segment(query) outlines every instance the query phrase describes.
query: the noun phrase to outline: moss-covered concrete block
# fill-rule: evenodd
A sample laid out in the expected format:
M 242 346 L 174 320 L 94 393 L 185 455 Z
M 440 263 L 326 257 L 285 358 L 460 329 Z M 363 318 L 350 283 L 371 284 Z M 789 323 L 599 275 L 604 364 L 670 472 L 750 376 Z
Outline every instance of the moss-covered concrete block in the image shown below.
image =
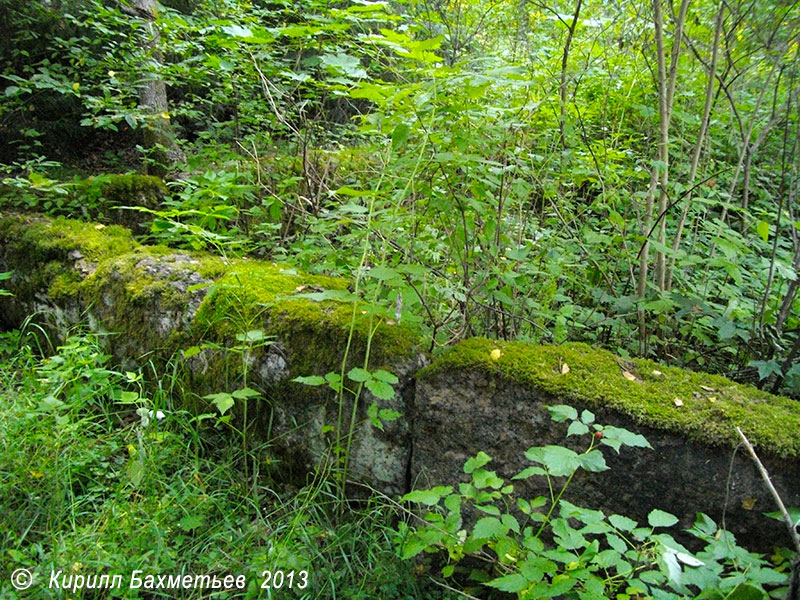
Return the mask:
M 34 178 L 29 185 L 16 187 L 0 185 L 0 210 L 43 210 L 52 215 L 69 215 L 82 214 L 84 218 L 128 227 L 140 234 L 141 223 L 150 219 L 141 212 L 120 207 L 139 207 L 152 210 L 158 209 L 168 192 L 164 182 L 158 177 L 133 173 L 120 174 L 103 174 L 84 178 L 76 177 L 70 181 L 60 182 L 40 177 Z
M 645 360 L 623 360 L 608 352 L 579 343 L 545 347 L 472 338 L 452 347 L 418 375 L 414 412 L 412 476 L 419 486 L 453 484 L 465 460 L 482 450 L 494 458 L 490 466 L 509 479 L 530 465 L 523 455 L 530 446 L 565 445 L 583 452 L 589 440 L 566 437 L 566 424 L 553 424 L 545 407 L 563 403 L 595 412 L 598 422 L 623 427 L 644 434 L 654 449 L 624 448 L 619 453 L 603 448 L 610 472 L 578 474 L 565 498 L 573 503 L 633 517 L 645 523 L 648 512 L 656 507 L 680 516 L 683 527 L 691 525 L 697 512 L 706 512 L 719 523 L 725 510 L 726 526 L 744 542 L 763 549 L 772 544 L 788 544 L 783 525 L 762 515 L 776 509 L 749 457 L 742 451 L 735 453 L 738 425 L 757 447 L 787 505 L 800 506 L 800 403 L 731 382 L 724 378 L 667 367 Z M 526 499 L 549 494 L 543 477 L 515 483 L 516 494 Z
M 359 303 L 314 299 L 327 290 L 347 291 L 345 281 L 300 273 L 287 266 L 245 259 L 227 261 L 207 253 L 181 251 L 165 247 L 138 245 L 124 228 L 30 215 L 0 214 L 0 271 L 14 270 L 12 279 L 2 282 L 14 296 L 0 298 L 0 321 L 11 328 L 36 311 L 53 332 L 81 322 L 106 333 L 110 352 L 127 369 L 151 362 L 164 368 L 170 360 L 176 365 L 186 393 L 187 406 L 210 413 L 214 408 L 200 399 L 205 394 L 236 391 L 245 385 L 258 391 L 262 397 L 248 401 L 248 412 L 256 437 L 276 439 L 275 446 L 283 448 L 285 462 L 307 470 L 323 455 L 328 443 L 322 428 L 337 423 L 338 405 L 329 389 L 309 388 L 290 380 L 295 377 L 340 372 L 346 352 L 348 357 L 346 369 L 363 364 L 369 344 L 370 368 L 386 367 L 401 378 L 394 399 L 379 402 L 380 408 L 391 408 L 404 414 L 416 364 L 418 336 L 407 326 L 384 324 Z M 357 408 L 358 428 L 351 457 L 354 474 L 387 491 L 405 490 L 410 443 L 407 422 L 401 418 L 381 431 L 371 431 L 365 410 L 374 399 L 365 393 Z M 262 332 L 263 340 L 248 346 L 242 338 L 252 331 Z M 342 408 L 349 421 L 353 398 L 346 397 Z M 241 400 L 233 410 L 236 425 L 242 413 Z

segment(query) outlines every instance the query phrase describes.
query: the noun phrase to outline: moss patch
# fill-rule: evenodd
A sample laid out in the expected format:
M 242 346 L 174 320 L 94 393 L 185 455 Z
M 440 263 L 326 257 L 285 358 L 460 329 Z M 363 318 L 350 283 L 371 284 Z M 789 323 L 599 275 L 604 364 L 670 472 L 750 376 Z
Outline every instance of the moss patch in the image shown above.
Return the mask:
M 243 259 L 235 261 L 229 266 L 200 306 L 193 327 L 201 338 L 231 339 L 251 329 L 263 329 L 282 340 L 293 350 L 292 371 L 297 374 L 323 373 L 337 365 L 345 349 L 351 322 L 355 319 L 354 338 L 351 347 L 353 360 L 363 354 L 371 323 L 366 307 L 358 306 L 354 312 L 352 303 L 327 299 L 316 300 L 297 296 L 301 294 L 323 294 L 327 289 L 347 293 L 345 280 L 300 273 L 288 266 Z M 377 366 L 408 357 L 420 342 L 416 331 L 404 326 L 379 324 L 374 332 L 370 363 Z
M 78 250 L 89 260 L 98 260 L 105 259 L 130 251 L 138 245 L 134 240 L 129 230 L 119 226 L 109 226 L 81 222 L 64 218 L 51 219 L 29 215 L 12 214 L 0 217 L 0 237 L 6 246 L 28 257 L 30 261 L 38 261 L 44 258 L 66 258 L 71 251 Z
M 0 243 L 3 247 L 9 268 L 13 268 L 20 276 L 13 281 L 17 288 L 11 290 L 25 299 L 35 291 L 44 289 L 56 301 L 75 295 L 86 274 L 94 271 L 98 263 L 133 250 L 137 245 L 129 231 L 123 227 L 92 224 L 61 218 L 51 219 L 28 215 L 9 214 L 0 218 Z
M 767 452 L 783 457 L 800 457 L 800 403 L 732 382 L 724 377 L 687 371 L 646 360 L 623 360 L 607 351 L 576 343 L 553 346 L 536 346 L 519 342 L 503 342 L 477 338 L 465 341 L 443 353 L 436 361 L 417 375 L 421 379 L 454 369 L 479 370 L 534 388 L 565 402 L 576 400 L 596 409 L 609 408 L 633 418 L 636 422 L 664 430 L 679 432 L 704 443 L 733 446 L 739 441 L 734 428 L 738 425 L 754 444 Z

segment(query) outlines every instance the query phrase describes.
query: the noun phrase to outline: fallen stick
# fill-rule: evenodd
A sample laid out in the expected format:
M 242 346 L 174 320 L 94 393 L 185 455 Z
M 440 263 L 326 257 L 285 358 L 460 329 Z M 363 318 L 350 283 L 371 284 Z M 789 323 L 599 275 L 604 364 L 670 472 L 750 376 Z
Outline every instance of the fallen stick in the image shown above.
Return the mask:
M 796 526 L 788 512 L 780 496 L 774 486 L 765 467 L 763 466 L 752 445 L 738 426 L 736 431 L 756 465 L 779 510 L 788 529 L 798 555 L 792 566 L 792 572 L 787 593 L 786 600 L 800 600 L 800 536 L 797 531 Z

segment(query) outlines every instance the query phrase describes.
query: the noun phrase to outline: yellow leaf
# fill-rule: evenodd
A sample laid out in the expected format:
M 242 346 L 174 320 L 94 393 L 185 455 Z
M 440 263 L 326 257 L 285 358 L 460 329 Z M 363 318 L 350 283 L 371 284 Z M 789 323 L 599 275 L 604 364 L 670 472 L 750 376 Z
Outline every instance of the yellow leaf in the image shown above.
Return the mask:
M 673 401 L 676 407 L 682 407 L 684 404 L 682 400 L 676 397 Z
M 716 402 L 717 398 L 714 396 L 709 396 L 708 398 L 709 402 L 713 403 Z
M 500 349 L 496 348 L 492 350 L 490 354 L 490 358 L 494 361 L 495 361 L 499 360 L 502 355 L 502 353 Z
M 169 114 L 166 112 L 162 112 L 160 116 L 164 119 L 167 120 L 171 119 L 170 118 Z
M 657 376 L 662 376 L 663 374 L 662 372 L 657 370 L 653 370 L 652 373 L 654 376 L 659 377 Z
M 758 499 L 752 497 L 744 496 L 742 500 L 742 506 L 744 509 L 749 511 L 753 509 Z
M 103 224 L 99 224 L 95 225 L 95 227 L 96 230 L 101 230 L 105 228 L 105 225 Z
M 30 470 L 28 471 L 30 476 L 36 479 L 42 478 L 45 474 L 40 471 L 36 470 Z
M 625 378 L 631 381 L 637 381 L 637 379 L 635 375 L 626 370 L 623 370 L 622 374 L 624 378 Z
M 700 388 L 704 390 L 704 391 L 711 392 L 715 391 L 715 388 L 709 387 L 704 385 L 700 385 Z
M 77 92 L 79 90 L 80 84 L 77 82 L 76 82 L 72 84 L 72 89 Z
M 116 74 L 115 71 L 111 70 L 108 71 L 108 76 L 113 78 Z
M 570 372 L 570 368 L 567 363 L 563 363 L 560 370 L 561 374 L 566 374 Z

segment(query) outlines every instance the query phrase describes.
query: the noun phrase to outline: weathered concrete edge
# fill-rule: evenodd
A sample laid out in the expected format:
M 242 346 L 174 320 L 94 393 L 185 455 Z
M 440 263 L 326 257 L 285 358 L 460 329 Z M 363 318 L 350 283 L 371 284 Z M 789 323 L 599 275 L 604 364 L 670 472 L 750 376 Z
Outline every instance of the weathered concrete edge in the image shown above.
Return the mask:
M 417 382 L 415 422 L 411 473 L 417 487 L 455 484 L 470 479 L 461 469 L 466 460 L 481 451 L 493 458 L 487 467 L 508 481 L 531 465 L 523 453 L 532 446 L 565 445 L 580 453 L 589 445 L 585 435 L 566 437 L 567 423 L 553 423 L 546 407 L 566 403 L 581 411 L 587 408 L 595 413 L 597 423 L 621 427 L 641 433 L 652 444 L 652 449 L 622 447 L 619 453 L 602 448 L 609 470 L 598 473 L 577 472 L 564 498 L 572 503 L 609 514 L 619 513 L 646 524 L 648 512 L 657 507 L 679 517 L 681 529 L 691 527 L 697 513 L 704 512 L 735 535 L 739 543 L 757 551 L 767 551 L 773 546 L 786 546 L 790 542 L 783 523 L 765 517 L 762 513 L 777 510 L 752 460 L 745 452 L 699 440 L 689 440 L 681 433 L 645 425 L 618 410 L 573 397 L 569 400 L 485 369 L 451 368 L 431 371 Z M 800 460 L 762 452 L 762 460 L 770 472 L 772 481 L 788 506 L 800 506 Z M 545 477 L 514 481 L 514 498 L 551 497 Z M 557 491 L 565 478 L 554 478 Z
M 793 458 L 800 456 L 800 403 L 731 381 L 720 376 L 689 371 L 640 359 L 624 360 L 605 350 L 578 343 L 570 343 L 557 346 L 536 346 L 519 342 L 505 342 L 473 337 L 447 350 L 430 365 L 416 375 L 421 381 L 442 372 L 457 370 L 479 371 L 534 388 L 565 403 L 576 402 L 593 409 L 613 409 L 637 424 L 681 434 L 694 441 L 713 446 L 734 447 L 740 443 L 734 427 L 739 426 L 759 450 L 778 457 Z

